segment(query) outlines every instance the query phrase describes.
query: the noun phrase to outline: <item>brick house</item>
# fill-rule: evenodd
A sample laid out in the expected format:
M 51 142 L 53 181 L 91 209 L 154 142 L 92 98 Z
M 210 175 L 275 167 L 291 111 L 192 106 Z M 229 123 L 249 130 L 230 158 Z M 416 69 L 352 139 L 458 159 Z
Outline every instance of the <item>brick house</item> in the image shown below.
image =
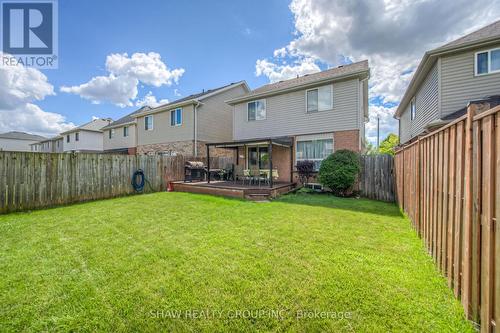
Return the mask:
M 232 107 L 224 101 L 235 98 L 249 92 L 249 88 L 244 80 L 221 87 L 188 96 L 154 108 L 145 109 L 132 115 L 135 119 L 137 148 L 137 154 L 158 154 L 203 157 L 206 152 L 205 145 L 207 143 L 227 140 L 232 140 L 232 130 L 233 118 Z M 226 150 L 221 152 L 225 154 Z
M 254 170 L 266 170 L 275 174 L 275 182 L 292 182 L 297 180 L 295 165 L 299 160 L 313 160 L 317 171 L 322 160 L 336 150 L 345 149 L 361 152 L 364 147 L 365 122 L 368 121 L 368 80 L 370 76 L 368 61 L 359 62 L 288 80 L 268 84 L 227 101 L 233 108 L 232 140 L 224 142 L 213 142 L 206 146 L 211 155 L 212 149 L 221 149 L 232 150 L 236 160 L 237 169 Z

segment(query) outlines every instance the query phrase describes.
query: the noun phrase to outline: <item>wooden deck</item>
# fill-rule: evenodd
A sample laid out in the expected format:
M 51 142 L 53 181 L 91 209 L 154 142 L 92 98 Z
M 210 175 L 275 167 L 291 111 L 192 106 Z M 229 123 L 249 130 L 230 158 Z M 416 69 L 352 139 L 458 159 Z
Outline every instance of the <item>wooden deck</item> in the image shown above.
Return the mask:
M 296 183 L 288 183 L 282 182 L 274 183 L 272 188 L 261 183 L 261 186 L 244 184 L 240 181 L 236 182 L 228 181 L 212 181 L 209 183 L 205 181 L 201 182 L 189 182 L 179 181 L 177 182 L 173 182 L 173 187 L 174 191 L 195 193 L 216 195 L 239 198 L 260 201 L 274 198 L 282 194 L 290 192 L 296 187 Z

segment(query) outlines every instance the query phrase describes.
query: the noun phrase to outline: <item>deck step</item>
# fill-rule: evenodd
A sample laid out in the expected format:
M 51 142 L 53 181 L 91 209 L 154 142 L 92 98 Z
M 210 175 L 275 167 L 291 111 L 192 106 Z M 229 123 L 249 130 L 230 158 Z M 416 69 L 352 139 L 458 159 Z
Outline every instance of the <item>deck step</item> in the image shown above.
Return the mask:
M 255 201 L 269 201 L 270 197 L 270 194 L 268 193 L 250 193 L 252 194 L 248 194 L 244 197 L 247 199 Z

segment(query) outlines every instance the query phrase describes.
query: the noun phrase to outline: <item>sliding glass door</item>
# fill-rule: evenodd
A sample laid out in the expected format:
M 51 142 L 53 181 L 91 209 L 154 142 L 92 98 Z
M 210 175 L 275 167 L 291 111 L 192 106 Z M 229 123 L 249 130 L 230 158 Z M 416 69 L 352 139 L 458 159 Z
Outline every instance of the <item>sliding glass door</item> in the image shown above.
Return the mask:
M 268 146 L 253 146 L 247 148 L 247 169 L 269 169 L 269 161 Z

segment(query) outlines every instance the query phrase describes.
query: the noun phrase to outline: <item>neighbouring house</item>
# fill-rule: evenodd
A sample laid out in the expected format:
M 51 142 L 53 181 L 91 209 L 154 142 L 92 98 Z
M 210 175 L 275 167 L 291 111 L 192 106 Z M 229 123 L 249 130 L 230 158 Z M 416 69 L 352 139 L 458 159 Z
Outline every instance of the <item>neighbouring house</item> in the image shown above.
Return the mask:
M 107 118 L 102 119 L 98 118 L 60 134 L 63 138 L 63 152 L 103 152 L 103 133 L 101 129 L 111 123 L 113 119 Z
M 270 171 L 273 169 L 275 181 L 292 182 L 298 180 L 295 168 L 297 161 L 306 160 L 314 161 L 315 169 L 319 169 L 321 161 L 333 152 L 340 149 L 347 149 L 359 152 L 364 149 L 364 126 L 368 118 L 368 80 L 370 76 L 368 61 L 362 61 L 283 81 L 268 84 L 228 101 L 233 107 L 233 139 L 227 142 L 214 142 L 207 146 L 211 153 L 213 148 L 232 150 L 236 153 L 236 172 L 241 173 L 241 169 Z
M 401 143 L 406 143 L 426 132 L 450 122 L 466 113 L 466 108 L 469 103 L 487 104 L 492 107 L 499 104 L 500 94 L 500 20 L 494 23 L 433 50 L 426 52 L 414 74 L 412 79 L 401 101 L 395 114 L 395 118 L 399 120 L 399 134 Z
M 36 143 L 42 140 L 47 139 L 45 137 L 28 133 L 15 131 L 10 131 L 12 132 L 0 133 L 0 150 L 5 151 L 32 151 L 31 145 Z
M 206 152 L 205 144 L 209 142 L 232 140 L 233 115 L 231 106 L 224 102 L 247 93 L 251 91 L 244 80 L 221 87 L 197 93 L 154 108 L 135 114 L 137 129 L 137 154 L 163 154 L 167 155 L 204 156 Z
M 136 155 L 137 139 L 137 127 L 135 115 L 152 109 L 147 106 L 141 108 L 121 118 L 102 128 L 104 135 L 103 137 L 104 151 L 110 153 L 117 153 L 133 155 Z
M 59 153 L 63 152 L 63 137 L 60 135 L 50 138 L 31 144 L 31 151 L 35 152 L 52 153 Z

